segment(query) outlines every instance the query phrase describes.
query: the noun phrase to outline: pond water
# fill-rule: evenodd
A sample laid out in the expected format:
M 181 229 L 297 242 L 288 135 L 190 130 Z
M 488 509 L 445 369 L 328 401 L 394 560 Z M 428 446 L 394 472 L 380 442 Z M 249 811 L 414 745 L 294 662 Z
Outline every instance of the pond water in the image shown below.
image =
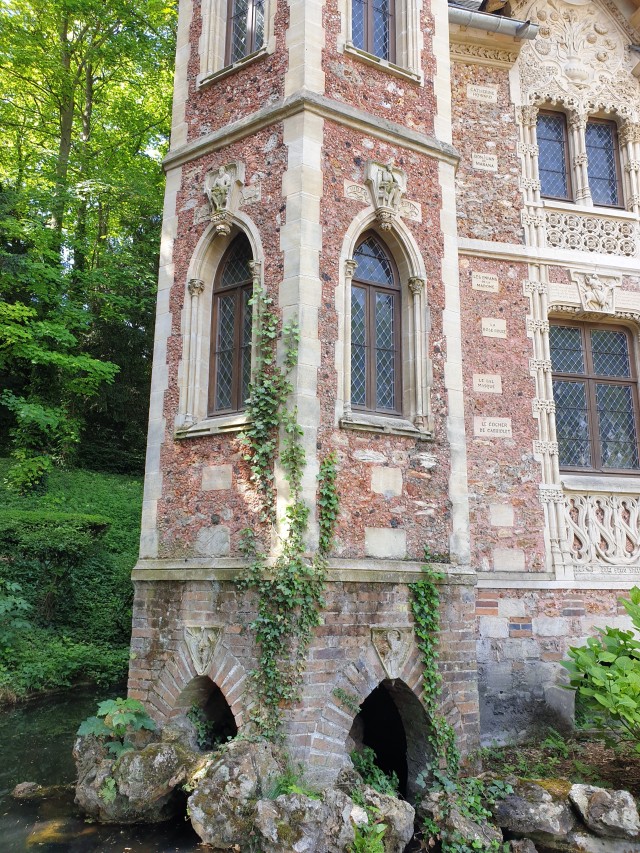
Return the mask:
M 73 801 L 73 789 L 36 803 L 14 801 L 9 794 L 18 782 L 33 781 L 45 786 L 69 784 L 75 780 L 75 769 L 71 755 L 76 730 L 83 719 L 95 713 L 98 701 L 126 693 L 126 685 L 119 685 L 112 689 L 80 687 L 0 711 L 0 850 L 4 853 L 22 853 L 27 850 L 42 853 L 150 853 L 190 853 L 199 849 L 199 840 L 186 820 L 150 827 L 107 827 L 84 822 Z

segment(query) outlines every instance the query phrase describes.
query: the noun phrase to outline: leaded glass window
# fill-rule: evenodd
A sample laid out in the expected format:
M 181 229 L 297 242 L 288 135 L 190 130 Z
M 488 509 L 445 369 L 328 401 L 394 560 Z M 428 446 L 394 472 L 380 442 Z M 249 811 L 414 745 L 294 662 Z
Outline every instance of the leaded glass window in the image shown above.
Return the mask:
M 591 119 L 587 122 L 585 134 L 585 142 L 587 154 L 587 166 L 589 187 L 594 204 L 619 207 L 621 203 L 620 180 L 620 173 L 618 155 L 617 130 L 614 122 Z
M 355 47 L 386 60 L 395 62 L 395 24 L 394 20 L 395 6 L 394 0 L 352 0 L 352 41 Z
M 374 234 L 367 234 L 353 255 L 357 265 L 353 278 L 351 293 L 351 401 L 353 408 L 394 415 L 401 413 L 400 316 L 400 290 L 395 266 L 385 247 Z
M 262 47 L 264 40 L 265 16 L 265 0 L 228 0 L 227 37 L 226 64 L 233 64 Z
M 567 131 L 565 114 L 561 113 L 540 112 L 538 116 L 536 132 L 539 155 L 539 176 L 542 196 L 561 199 L 571 199 L 571 188 L 569 176 Z
M 560 466 L 564 469 L 621 472 L 638 469 L 640 465 L 638 450 L 637 419 L 637 388 L 630 336 L 625 329 L 581 324 L 555 324 L 550 327 L 550 342 L 553 376 L 553 390 L 556 409 L 556 429 L 558 440 Z
M 248 395 L 251 372 L 252 309 L 250 301 L 252 294 L 252 276 L 249 262 L 253 259 L 246 235 L 239 235 L 233 241 L 224 255 L 216 277 L 213 298 L 212 349 L 209 391 L 209 415 L 239 411 L 243 409 Z

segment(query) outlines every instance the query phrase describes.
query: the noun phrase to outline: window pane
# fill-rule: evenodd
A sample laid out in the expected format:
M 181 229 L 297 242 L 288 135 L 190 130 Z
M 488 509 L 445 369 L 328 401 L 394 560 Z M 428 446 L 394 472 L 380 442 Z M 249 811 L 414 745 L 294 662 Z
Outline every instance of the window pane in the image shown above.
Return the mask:
M 605 330 L 591 330 L 591 343 L 594 371 L 595 375 L 602 376 L 630 377 L 630 368 L 627 337 L 625 333 Z
M 394 296 L 389 293 L 375 293 L 376 354 L 376 409 L 395 410 L 395 346 L 394 323 Z
M 586 134 L 587 165 L 589 186 L 594 204 L 619 205 L 615 151 L 615 136 L 613 124 L 602 122 L 587 122 Z
M 390 262 L 383 248 L 374 238 L 371 237 L 362 242 L 354 254 L 357 265 L 355 277 L 359 280 L 391 286 L 395 284 L 392 267 Z
M 252 276 L 249 263 L 253 259 L 248 241 L 243 238 L 237 238 L 229 255 L 223 269 L 220 283 L 221 288 L 244 283 L 252 280 Z
M 255 0 L 254 5 L 254 42 L 251 50 L 257 50 L 263 45 L 264 39 L 264 0 Z
M 366 327 L 366 292 L 363 288 L 352 287 L 351 302 L 351 393 L 352 404 L 366 406 L 366 346 L 367 342 Z
M 373 41 L 371 52 L 378 57 L 388 60 L 390 57 L 390 0 L 371 0 L 373 3 Z
M 553 391 L 556 408 L 556 425 L 559 448 L 559 461 L 561 466 L 582 467 L 591 467 L 591 447 L 586 398 L 586 387 L 584 382 L 570 382 L 554 380 L 553 385 Z
M 364 50 L 366 49 L 365 27 L 365 22 L 366 6 L 364 0 L 352 0 L 352 40 L 355 47 Z
M 585 373 L 581 330 L 576 327 L 567 327 L 552 325 L 550 329 L 550 343 L 552 366 L 554 372 L 580 374 Z
M 248 34 L 248 24 L 249 0 L 234 0 L 231 23 L 231 39 L 230 62 L 233 63 L 244 57 L 248 52 L 247 38 Z
M 619 469 L 632 469 L 638 467 L 638 455 L 631 388 L 627 385 L 616 385 L 596 384 L 596 396 L 603 467 Z
M 560 114 L 554 115 L 540 114 L 537 121 L 537 141 L 539 149 L 539 174 L 542 195 L 559 198 L 569 198 L 569 192 L 566 165 L 566 127 L 564 115 Z
M 243 305 L 242 342 L 241 358 L 242 362 L 241 399 L 238 405 L 242 408 L 248 397 L 251 378 L 251 353 L 252 331 L 252 307 L 250 303 L 251 295 L 251 291 L 247 289 L 242 293 Z
M 235 326 L 235 293 L 227 296 L 218 297 L 217 314 L 216 345 L 215 361 L 216 370 L 215 409 L 220 410 L 231 408 L 232 404 L 233 362 L 233 350 Z

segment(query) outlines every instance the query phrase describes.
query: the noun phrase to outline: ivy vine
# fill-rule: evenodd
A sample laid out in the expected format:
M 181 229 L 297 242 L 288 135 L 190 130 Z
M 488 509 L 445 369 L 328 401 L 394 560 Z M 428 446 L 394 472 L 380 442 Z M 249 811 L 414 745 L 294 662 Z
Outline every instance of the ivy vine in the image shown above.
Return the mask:
M 459 773 L 460 756 L 456 743 L 455 732 L 439 710 L 442 687 L 442 680 L 438 667 L 438 654 L 440 626 L 440 599 L 438 584 L 443 578 L 442 574 L 434 571 L 429 562 L 423 569 L 423 576 L 421 580 L 410 585 L 412 600 L 411 604 L 415 623 L 415 633 L 422 658 L 423 669 L 422 680 L 422 699 L 431 722 L 431 730 L 429 740 L 434 750 L 437 765 L 453 778 Z M 428 561 L 430 556 L 427 551 L 425 557 Z
M 328 454 L 320 464 L 318 509 L 320 533 L 318 550 L 312 559 L 307 556 L 305 539 L 310 511 L 300 495 L 305 458 L 301 440 L 303 432 L 298 422 L 296 409 L 288 410 L 287 403 L 292 390 L 289 375 L 297 364 L 299 333 L 295 321 L 283 326 L 284 356 L 282 366 L 276 362 L 275 345 L 278 334 L 278 318 L 271 298 L 260 287 L 254 291 L 253 304 L 258 320 L 256 367 L 246 407 L 250 422 L 242 439 L 253 482 L 261 501 L 261 522 L 276 524 L 274 472 L 282 429 L 280 463 L 289 487 L 289 499 L 282 525 L 283 532 L 277 557 L 272 561 L 259 549 L 254 531 L 245 531 L 243 551 L 252 558 L 248 573 L 240 582 L 241 588 L 257 592 L 257 616 L 251 624 L 259 650 L 258 668 L 252 673 L 258 703 L 252 718 L 263 736 L 274 739 L 280 734 L 282 707 L 297 699 L 313 629 L 321 622 L 326 568 L 326 556 L 331 546 L 338 510 L 336 458 L 334 454 Z

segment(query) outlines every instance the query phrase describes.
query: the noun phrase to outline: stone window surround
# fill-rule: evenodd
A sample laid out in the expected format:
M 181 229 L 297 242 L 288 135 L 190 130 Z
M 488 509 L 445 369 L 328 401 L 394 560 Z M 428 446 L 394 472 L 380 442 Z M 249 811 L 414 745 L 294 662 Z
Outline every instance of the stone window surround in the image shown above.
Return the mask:
M 339 9 L 341 21 L 341 28 L 338 40 L 338 51 L 348 55 L 368 65 L 381 68 L 391 75 L 422 84 L 425 82 L 421 66 L 422 34 L 420 20 L 422 0 L 395 0 L 396 44 L 396 62 L 390 62 L 356 47 L 353 43 L 351 37 L 352 21 L 351 0 L 339 0 Z
M 244 232 L 249 240 L 253 257 L 252 267 L 254 288 L 262 283 L 262 267 L 263 249 L 257 230 L 249 217 L 241 213 L 230 214 L 231 232 L 227 237 L 216 236 L 215 224 L 211 224 L 200 238 L 190 264 L 185 284 L 185 292 L 181 323 L 183 346 L 178 372 L 179 404 L 174 426 L 176 438 L 196 437 L 209 434 L 241 431 L 248 422 L 248 417 L 244 411 L 214 416 L 208 416 L 208 400 L 213 294 L 214 279 L 220 263 L 228 247 L 240 231 Z M 254 313 L 253 337 L 255 342 L 257 317 Z
M 426 273 L 420 253 L 410 232 L 401 220 L 396 220 L 390 229 L 379 231 L 375 213 L 370 209 L 361 212 L 352 222 L 343 242 L 339 266 L 339 282 L 336 291 L 336 308 L 338 316 L 338 337 L 335 348 L 335 361 L 338 379 L 336 401 L 336 423 L 344 429 L 409 436 L 419 440 L 430 440 L 433 436 L 433 421 L 430 402 L 430 388 L 432 384 L 432 365 L 428 355 L 428 339 L 430 328 L 430 318 L 426 295 Z M 403 417 L 389 416 L 352 410 L 350 398 L 351 377 L 350 372 L 351 282 L 355 267 L 353 259 L 355 248 L 363 234 L 368 231 L 375 231 L 393 258 L 400 278 L 401 292 Z
M 603 215 L 619 215 L 626 210 L 637 218 L 640 214 L 640 125 L 626 120 L 614 114 L 604 114 L 600 110 L 588 115 L 573 111 L 561 104 L 550 104 L 543 99 L 537 104 L 521 108 L 523 137 L 521 150 L 524 160 L 524 188 L 527 193 L 529 203 L 546 208 L 588 209 Z M 587 122 L 592 119 L 597 120 L 604 119 L 614 122 L 618 129 L 618 157 L 622 179 L 621 183 L 622 205 L 616 206 L 594 205 L 588 183 L 586 144 L 585 134 Z M 536 131 L 538 111 L 561 113 L 567 117 L 569 175 L 573 193 L 573 200 L 562 201 L 554 198 L 543 198 L 540 193 L 540 184 L 538 166 L 538 149 Z
M 202 28 L 199 45 L 200 71 L 196 81 L 199 89 L 275 51 L 275 24 L 276 0 L 265 0 L 265 19 L 264 42 L 260 48 L 230 65 L 226 65 L 227 11 L 228 4 L 222 0 L 202 0 L 201 12 Z

